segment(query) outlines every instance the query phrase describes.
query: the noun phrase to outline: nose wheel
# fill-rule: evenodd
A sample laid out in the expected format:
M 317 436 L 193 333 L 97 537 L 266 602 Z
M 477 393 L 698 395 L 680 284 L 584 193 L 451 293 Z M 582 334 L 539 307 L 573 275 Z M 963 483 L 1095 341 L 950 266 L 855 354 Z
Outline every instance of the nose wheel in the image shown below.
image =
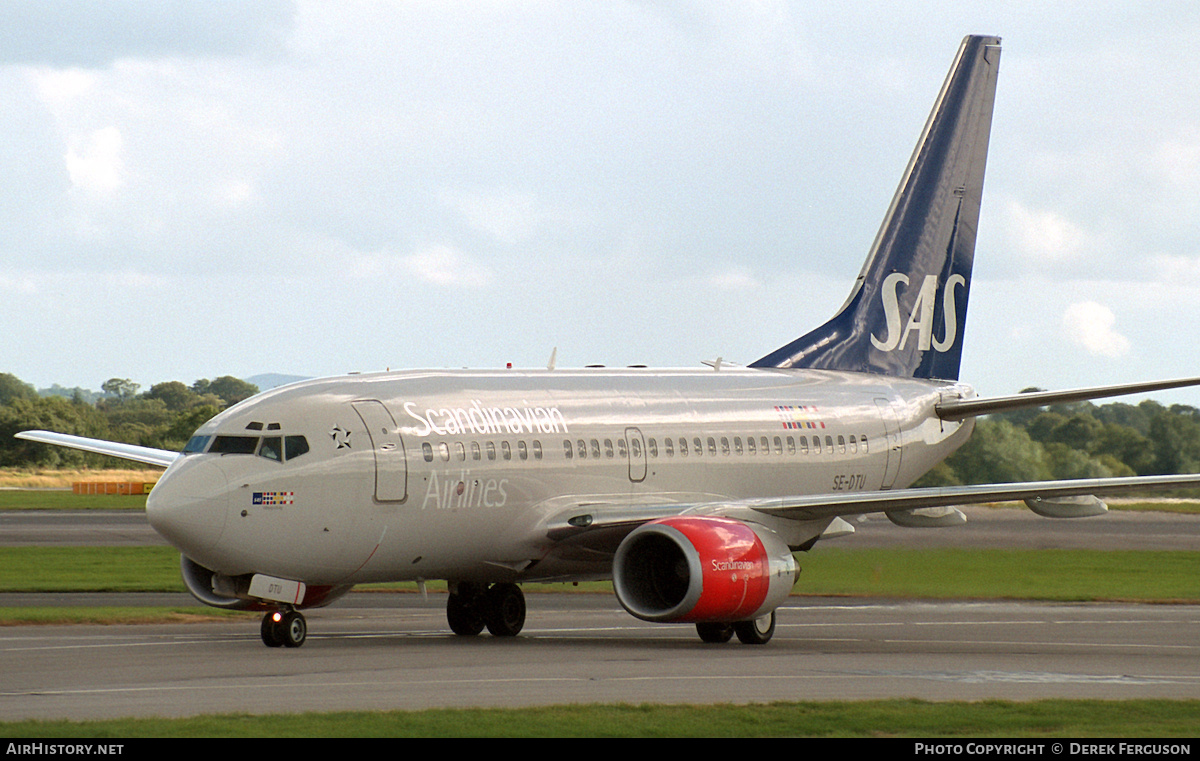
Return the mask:
M 296 648 L 304 644 L 307 634 L 307 626 L 305 617 L 296 610 L 279 610 L 267 613 L 263 618 L 260 629 L 263 642 L 268 647 L 283 647 Z

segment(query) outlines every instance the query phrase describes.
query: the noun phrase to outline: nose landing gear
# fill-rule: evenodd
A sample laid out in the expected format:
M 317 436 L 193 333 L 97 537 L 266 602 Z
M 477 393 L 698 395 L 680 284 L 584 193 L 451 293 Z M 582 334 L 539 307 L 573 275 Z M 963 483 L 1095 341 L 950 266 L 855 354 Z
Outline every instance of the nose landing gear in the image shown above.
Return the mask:
M 269 612 L 265 615 L 262 621 L 260 629 L 263 642 L 269 647 L 279 647 L 283 646 L 291 648 L 299 647 L 304 644 L 307 634 L 307 627 L 306 620 L 302 614 L 295 610 L 286 609 Z

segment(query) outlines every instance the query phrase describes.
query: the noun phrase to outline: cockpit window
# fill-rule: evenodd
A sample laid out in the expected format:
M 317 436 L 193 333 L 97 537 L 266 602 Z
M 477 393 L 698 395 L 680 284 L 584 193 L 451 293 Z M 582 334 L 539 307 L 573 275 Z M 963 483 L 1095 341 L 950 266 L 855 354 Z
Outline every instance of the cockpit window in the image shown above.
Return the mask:
M 207 451 L 214 454 L 256 454 L 261 457 L 278 462 L 295 459 L 311 451 L 306 437 L 301 435 L 279 436 L 266 436 L 224 435 L 210 436 L 196 435 L 191 438 L 184 450 L 185 455 Z
M 209 452 L 223 454 L 255 454 L 259 439 L 255 436 L 220 435 L 215 437 Z
M 183 455 L 203 452 L 213 437 L 206 435 L 195 435 L 188 441 L 183 450 Z
M 263 438 L 258 451 L 258 455 L 267 459 L 278 461 L 282 461 L 283 457 L 282 441 L 281 437 L 275 436 L 273 437 L 269 436 Z
M 309 446 L 305 437 L 298 435 L 294 435 L 285 437 L 285 446 L 286 458 L 290 460 L 309 452 Z

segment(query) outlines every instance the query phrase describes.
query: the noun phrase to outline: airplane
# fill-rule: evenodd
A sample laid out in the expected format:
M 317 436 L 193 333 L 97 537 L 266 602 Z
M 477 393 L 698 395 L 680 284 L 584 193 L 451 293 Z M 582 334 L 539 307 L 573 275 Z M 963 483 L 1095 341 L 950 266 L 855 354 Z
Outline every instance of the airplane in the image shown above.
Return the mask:
M 850 297 L 831 320 L 745 367 L 717 360 L 702 369 L 594 368 L 532 370 L 409 370 L 301 381 L 259 394 L 220 413 L 200 427 L 180 453 L 43 431 L 22 432 L 20 438 L 83 449 L 167 468 L 147 499 L 148 522 L 181 553 L 181 574 L 194 597 L 214 607 L 265 611 L 259 630 L 266 646 L 300 647 L 308 638 L 304 609 L 330 604 L 360 582 L 447 580 L 447 622 L 455 635 L 517 636 L 526 623 L 521 582 L 610 579 L 622 608 L 643 621 L 693 624 L 703 642 L 766 644 L 800 571 L 794 553 L 854 532 L 846 517 L 880 511 L 901 527 L 940 527 L 964 523 L 963 504 L 1019 500 L 1047 518 L 1083 517 L 1105 513 L 1104 495 L 1200 484 L 1200 474 L 923 488 L 909 486 L 968 440 L 976 417 L 997 411 L 1198 385 L 1200 378 L 980 398 L 958 378 L 1000 51 L 999 37 L 967 36 L 961 45 Z

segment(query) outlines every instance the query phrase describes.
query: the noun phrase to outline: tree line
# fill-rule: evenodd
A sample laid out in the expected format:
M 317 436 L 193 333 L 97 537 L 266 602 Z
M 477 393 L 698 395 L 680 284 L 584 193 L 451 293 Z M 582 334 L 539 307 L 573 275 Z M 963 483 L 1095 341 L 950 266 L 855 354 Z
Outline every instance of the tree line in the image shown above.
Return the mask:
M 199 426 L 225 408 L 257 393 L 257 386 L 231 376 L 197 380 L 190 386 L 178 381 L 158 383 L 143 392 L 140 385 L 128 379 L 114 378 L 105 382 L 100 393 L 80 388 L 66 389 L 58 385 L 40 391 L 10 374 L 0 372 L 0 467 L 114 467 L 122 464 L 113 458 L 15 439 L 13 434 L 25 430 L 47 430 L 170 450 L 180 450 Z
M 979 418 L 973 435 L 964 446 L 920 480 L 917 485 L 930 486 L 1067 479 L 1182 474 L 1200 472 L 1200 409 L 1178 404 L 1167 406 L 1149 399 L 1136 405 L 1118 402 L 1101 405 L 1086 402 L 1027 409 Z

